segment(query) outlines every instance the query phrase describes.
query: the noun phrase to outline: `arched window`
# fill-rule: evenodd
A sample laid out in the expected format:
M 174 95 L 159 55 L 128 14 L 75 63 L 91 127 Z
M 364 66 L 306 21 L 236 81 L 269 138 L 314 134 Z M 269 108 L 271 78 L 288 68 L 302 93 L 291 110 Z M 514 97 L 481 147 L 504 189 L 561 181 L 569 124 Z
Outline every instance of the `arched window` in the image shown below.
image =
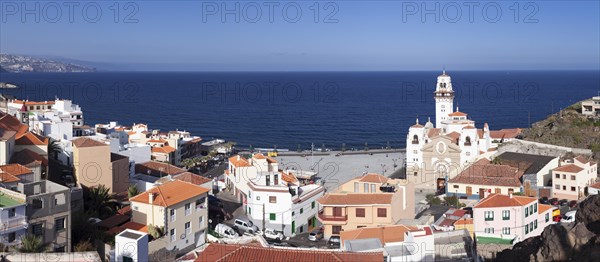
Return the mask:
M 469 136 L 467 136 L 464 143 L 465 146 L 470 146 L 471 144 L 471 140 Z
M 413 137 L 412 144 L 419 144 L 419 139 L 417 135 L 414 135 Z

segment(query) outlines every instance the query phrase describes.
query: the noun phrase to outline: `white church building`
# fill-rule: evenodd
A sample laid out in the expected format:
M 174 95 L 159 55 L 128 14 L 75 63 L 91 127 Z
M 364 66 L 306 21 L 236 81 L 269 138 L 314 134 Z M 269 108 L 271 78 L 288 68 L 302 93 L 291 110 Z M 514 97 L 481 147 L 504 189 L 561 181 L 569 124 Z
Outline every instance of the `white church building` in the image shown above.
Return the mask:
M 415 125 L 410 126 L 406 142 L 406 175 L 408 180 L 414 181 L 416 188 L 438 190 L 443 188 L 447 179 L 453 178 L 463 169 L 472 163 L 482 154 L 494 147 L 487 122 L 482 129 L 477 129 L 474 121 L 470 119 L 466 113 L 459 111 L 458 107 L 453 112 L 455 96 L 450 77 L 445 71 L 437 77 L 437 83 L 434 95 L 436 109 L 435 114 L 435 126 L 429 119 L 424 125 L 420 124 L 418 117 Z

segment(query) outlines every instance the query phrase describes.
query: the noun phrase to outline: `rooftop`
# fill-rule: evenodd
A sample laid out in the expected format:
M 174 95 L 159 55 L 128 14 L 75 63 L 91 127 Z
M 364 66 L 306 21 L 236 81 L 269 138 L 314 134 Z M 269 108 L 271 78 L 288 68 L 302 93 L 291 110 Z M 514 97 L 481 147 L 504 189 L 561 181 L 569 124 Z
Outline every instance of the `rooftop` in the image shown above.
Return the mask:
M 387 182 L 388 178 L 382 175 L 373 173 L 370 173 L 360 177 L 359 182 L 379 183 L 383 183 Z
M 0 197 L 0 208 L 3 208 L 16 206 L 25 204 L 26 201 L 23 198 L 22 200 L 16 199 L 4 194 L 1 194 Z
M 159 185 L 131 198 L 130 201 L 161 206 L 167 207 L 172 206 L 181 202 L 207 193 L 209 189 L 189 183 L 177 180 L 175 180 Z M 149 194 L 154 194 L 154 199 L 152 203 L 150 203 Z
M 536 174 L 542 169 L 551 161 L 557 157 L 530 154 L 510 152 L 504 152 L 497 157 L 503 165 L 508 165 L 512 167 L 517 168 L 522 171 L 526 174 Z
M 351 193 L 347 194 L 335 193 L 329 193 L 319 199 L 318 202 L 323 205 L 371 205 L 380 204 L 384 205 L 387 204 L 391 204 L 394 194 L 388 193 Z
M 455 177 L 449 180 L 449 183 L 458 183 L 465 184 L 484 185 L 518 187 L 522 186 L 521 185 L 520 179 L 524 172 L 516 168 L 506 165 L 491 164 L 489 160 L 485 159 L 481 159 L 463 171 Z
M 483 199 L 474 206 L 474 208 L 485 208 L 502 207 L 521 206 L 525 206 L 537 201 L 537 199 L 533 197 L 517 196 L 513 196 L 498 194 L 490 194 L 489 196 Z M 542 207 L 537 210 L 541 213 Z M 543 210 L 545 211 L 548 209 L 544 207 Z M 543 205 L 537 205 L 540 207 Z
M 365 239 L 374 238 L 378 239 L 382 244 L 398 242 L 404 242 L 404 237 L 406 232 L 419 229 L 416 227 L 411 227 L 403 225 L 392 225 L 394 226 L 372 227 L 368 227 L 356 229 L 340 231 L 340 235 L 341 241 L 361 239 Z
M 82 137 L 72 140 L 74 146 L 81 148 L 86 147 L 93 147 L 104 146 L 108 146 L 107 144 L 90 138 L 85 137 Z
M 135 165 L 135 172 L 141 174 L 146 174 L 155 176 L 160 177 L 168 175 L 176 175 L 187 171 L 186 170 L 170 164 L 154 161 L 147 161 L 149 162 L 140 163 Z
M 573 173 L 577 173 L 583 170 L 585 170 L 584 169 L 574 164 L 567 164 L 553 169 L 553 171 L 564 172 Z

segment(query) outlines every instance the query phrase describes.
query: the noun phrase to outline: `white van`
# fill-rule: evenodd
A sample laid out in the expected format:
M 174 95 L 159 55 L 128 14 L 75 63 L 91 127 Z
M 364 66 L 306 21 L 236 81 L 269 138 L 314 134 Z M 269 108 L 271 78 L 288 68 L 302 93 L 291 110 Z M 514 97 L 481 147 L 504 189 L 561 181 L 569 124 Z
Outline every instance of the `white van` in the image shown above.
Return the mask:
M 570 211 L 564 214 L 561 219 L 560 222 L 562 223 L 566 223 L 575 222 L 575 220 L 576 210 L 572 211 Z
M 217 224 L 215 228 L 215 232 L 219 234 L 221 236 L 227 238 L 238 238 L 239 236 L 237 232 L 230 227 L 224 224 L 220 223 L 221 224 Z

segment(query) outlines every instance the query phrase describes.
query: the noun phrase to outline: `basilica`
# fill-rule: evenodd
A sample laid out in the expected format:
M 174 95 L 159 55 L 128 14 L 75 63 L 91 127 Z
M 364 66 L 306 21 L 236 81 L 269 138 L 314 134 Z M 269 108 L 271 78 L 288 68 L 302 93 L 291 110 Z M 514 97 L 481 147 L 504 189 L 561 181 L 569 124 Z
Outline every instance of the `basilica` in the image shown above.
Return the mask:
M 415 184 L 417 188 L 439 190 L 445 186 L 445 181 L 455 176 L 477 159 L 480 155 L 492 150 L 495 146 L 487 123 L 484 124 L 482 129 L 477 129 L 474 121 L 468 117 L 468 113 L 460 112 L 458 107 L 454 108 L 454 92 L 450 76 L 445 71 L 437 77 L 436 89 L 434 93 L 435 105 L 435 126 L 430 119 L 425 123 L 420 125 L 418 117 L 415 124 L 409 128 L 406 143 L 406 177 Z

